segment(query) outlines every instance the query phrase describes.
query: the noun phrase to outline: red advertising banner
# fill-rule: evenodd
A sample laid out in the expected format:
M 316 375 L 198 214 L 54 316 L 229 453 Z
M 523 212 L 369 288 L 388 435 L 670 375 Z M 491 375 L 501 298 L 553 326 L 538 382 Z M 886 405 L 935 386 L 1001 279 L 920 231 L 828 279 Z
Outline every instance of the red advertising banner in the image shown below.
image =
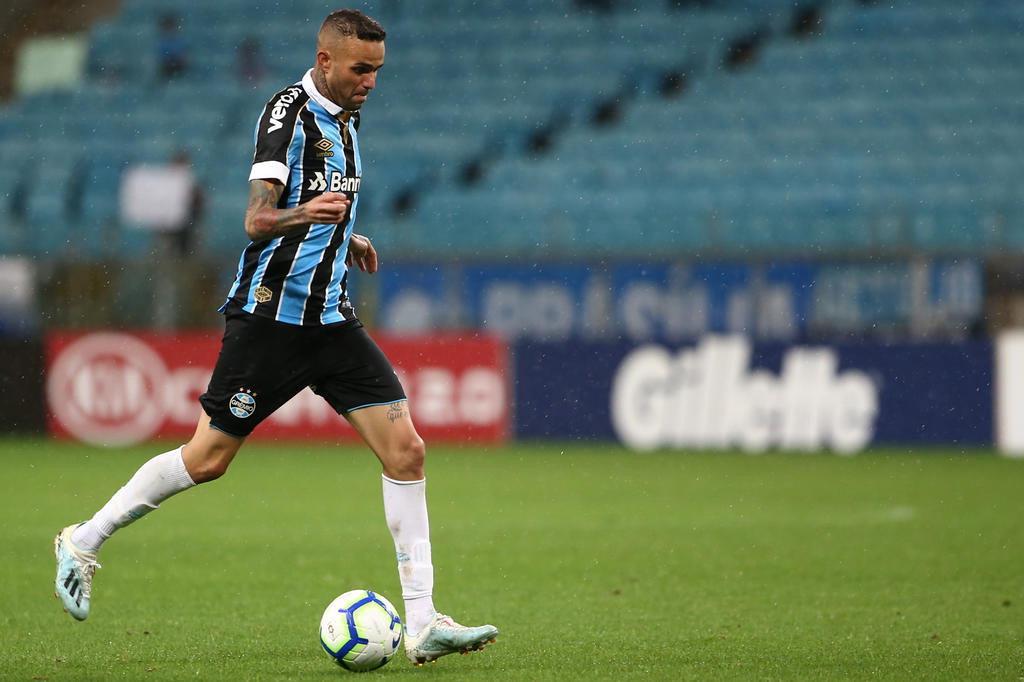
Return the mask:
M 48 427 L 53 435 L 106 445 L 125 445 L 153 438 L 190 438 L 202 409 L 197 399 L 205 390 L 220 348 L 219 333 L 184 333 L 178 334 L 94 332 L 50 334 L 46 341 Z M 418 431 L 427 441 L 500 442 L 506 438 L 510 417 L 507 346 L 494 338 L 431 336 L 427 337 L 376 339 L 401 378 Z M 252 439 L 359 440 L 353 428 L 322 399 L 307 388 L 258 426 Z

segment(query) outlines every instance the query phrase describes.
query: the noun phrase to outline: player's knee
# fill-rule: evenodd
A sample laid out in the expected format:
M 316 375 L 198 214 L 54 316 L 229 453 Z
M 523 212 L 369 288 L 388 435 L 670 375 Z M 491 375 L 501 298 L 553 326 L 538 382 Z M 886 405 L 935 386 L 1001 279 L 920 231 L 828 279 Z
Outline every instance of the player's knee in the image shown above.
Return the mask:
M 424 441 L 418 436 L 414 435 L 399 446 L 392 460 L 390 476 L 400 480 L 417 480 L 424 478 L 424 466 L 426 450 Z
M 407 465 L 411 468 L 413 468 L 422 473 L 425 463 L 426 447 L 424 442 L 419 436 L 415 436 L 407 445 L 406 449 L 407 457 Z
M 228 467 L 228 463 L 218 460 L 204 460 L 197 468 L 196 472 L 189 472 L 194 482 L 198 484 L 212 481 L 218 479 L 226 473 Z
M 234 454 L 234 450 L 218 446 L 206 447 L 202 452 L 192 452 L 185 458 L 187 471 L 194 482 L 198 484 L 212 481 L 218 479 L 226 473 Z

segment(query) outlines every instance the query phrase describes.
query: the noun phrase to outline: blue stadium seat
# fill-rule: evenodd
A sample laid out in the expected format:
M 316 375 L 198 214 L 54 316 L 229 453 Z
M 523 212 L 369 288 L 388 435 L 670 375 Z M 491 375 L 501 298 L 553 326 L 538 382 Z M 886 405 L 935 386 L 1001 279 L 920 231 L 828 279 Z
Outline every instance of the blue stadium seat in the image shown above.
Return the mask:
M 826 253 L 877 248 L 975 251 L 1020 245 L 1021 196 L 1014 180 L 1024 174 L 1024 97 L 1024 3 L 939 1 L 866 5 L 841 0 L 825 2 L 824 32 L 813 40 L 790 40 L 783 35 L 793 9 L 792 0 L 718 0 L 711 8 L 674 10 L 661 0 L 619 3 L 609 12 L 582 11 L 573 0 L 459 0 L 438 4 L 374 0 L 366 5 L 389 29 L 389 61 L 366 113 L 360 138 L 366 183 L 359 210 L 377 222 L 399 257 L 455 250 L 468 256 L 548 249 L 567 254 L 615 252 L 628 232 L 650 252 L 690 254 L 715 250 Z M 324 8 L 312 0 L 224 0 L 214 3 L 129 0 L 115 17 L 91 29 L 89 80 L 76 92 L 32 96 L 0 110 L 0 160 L 7 186 L 25 187 L 23 201 L 0 196 L 0 247 L 44 254 L 72 248 L 99 258 L 115 250 L 119 173 L 129 163 L 164 160 L 185 149 L 210 195 L 207 244 L 214 253 L 237 253 L 254 124 L 260 108 L 277 88 L 301 76 L 312 60 L 311 43 Z M 177 14 L 192 65 L 178 81 L 159 83 L 155 47 L 160 17 Z M 729 42 L 760 27 L 773 32 L 756 61 L 735 73 L 720 68 Z M 235 75 L 237 46 L 250 35 L 261 43 L 269 74 L 260 84 L 240 83 Z M 546 154 L 523 153 L 532 134 L 554 122 L 567 126 Z M 684 97 L 656 97 L 665 70 L 683 68 L 690 74 Z M 593 128 L 594 106 L 617 96 L 623 103 L 621 123 Z M 390 216 L 395 198 L 411 188 L 420 191 L 419 210 L 403 220 Z M 464 165 L 472 159 L 485 159 L 484 179 L 472 188 L 459 186 Z M 148 248 L 144 235 L 124 234 L 138 254 Z M 66 160 L 50 160 L 58 147 L 75 150 Z

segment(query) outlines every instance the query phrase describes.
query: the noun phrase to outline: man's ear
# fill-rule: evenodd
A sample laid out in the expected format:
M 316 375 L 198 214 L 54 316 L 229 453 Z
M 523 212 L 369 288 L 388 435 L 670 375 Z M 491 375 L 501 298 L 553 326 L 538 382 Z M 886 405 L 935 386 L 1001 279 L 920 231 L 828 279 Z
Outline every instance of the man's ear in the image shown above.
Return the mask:
M 331 60 L 330 55 L 325 49 L 321 48 L 317 50 L 316 57 L 316 64 L 322 68 L 327 68 L 329 65 Z

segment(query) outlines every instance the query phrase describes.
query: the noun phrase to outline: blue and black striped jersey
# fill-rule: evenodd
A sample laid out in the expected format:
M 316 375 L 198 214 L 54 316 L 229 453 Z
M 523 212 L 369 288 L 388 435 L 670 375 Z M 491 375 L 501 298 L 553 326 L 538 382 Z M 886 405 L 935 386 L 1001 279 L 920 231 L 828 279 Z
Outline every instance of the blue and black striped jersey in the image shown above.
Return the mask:
M 282 237 L 250 243 L 242 253 L 236 277 L 221 312 L 230 307 L 293 325 L 317 326 L 355 319 L 355 314 L 347 295 L 347 270 L 345 259 L 357 211 L 362 169 L 357 138 L 359 113 L 344 111 L 317 91 L 310 71 L 298 82 L 275 94 L 264 108 L 255 131 L 255 152 L 250 179 L 276 180 L 285 186 L 277 208 L 290 208 L 306 202 L 326 191 L 345 193 L 352 200 L 346 220 L 338 224 L 315 224 Z

